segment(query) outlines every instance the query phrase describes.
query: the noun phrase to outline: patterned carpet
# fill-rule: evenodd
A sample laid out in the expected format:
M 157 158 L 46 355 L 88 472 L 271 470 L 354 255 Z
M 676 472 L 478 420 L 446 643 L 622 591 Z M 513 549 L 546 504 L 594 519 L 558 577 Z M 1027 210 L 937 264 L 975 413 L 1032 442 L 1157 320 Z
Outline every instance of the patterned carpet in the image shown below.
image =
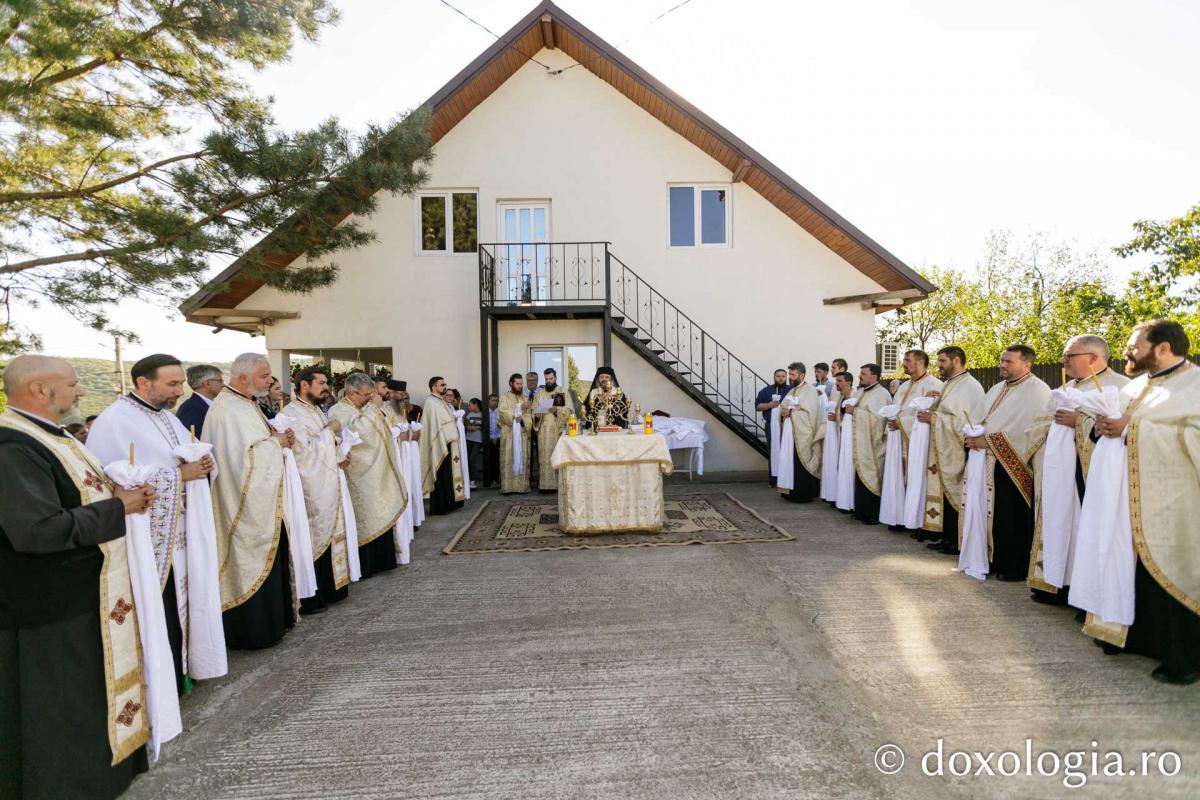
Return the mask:
M 580 536 L 565 535 L 558 527 L 558 511 L 556 498 L 551 496 L 486 501 L 477 513 L 457 534 L 443 552 L 449 554 L 539 551 L 750 542 L 788 541 L 794 538 L 782 529 L 771 524 L 727 493 L 670 496 L 664 502 L 666 521 L 662 530 L 656 533 L 626 532 Z

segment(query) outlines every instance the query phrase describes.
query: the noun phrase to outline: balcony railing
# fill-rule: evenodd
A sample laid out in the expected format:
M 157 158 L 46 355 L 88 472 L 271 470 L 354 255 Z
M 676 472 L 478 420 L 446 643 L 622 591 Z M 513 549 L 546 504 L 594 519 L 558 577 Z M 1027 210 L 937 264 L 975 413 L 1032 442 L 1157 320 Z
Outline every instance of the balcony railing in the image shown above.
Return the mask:
M 608 242 L 552 242 L 548 243 L 487 243 L 479 245 L 481 303 L 484 307 L 525 304 L 546 305 L 582 304 L 603 306 L 608 297 L 606 274 Z

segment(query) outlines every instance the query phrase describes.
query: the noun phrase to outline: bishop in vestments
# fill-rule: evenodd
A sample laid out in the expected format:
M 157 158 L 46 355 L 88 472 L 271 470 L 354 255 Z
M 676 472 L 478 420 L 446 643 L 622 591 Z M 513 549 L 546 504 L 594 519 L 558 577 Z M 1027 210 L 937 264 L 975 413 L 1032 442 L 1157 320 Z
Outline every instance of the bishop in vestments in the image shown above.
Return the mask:
M 530 490 L 529 474 L 531 458 L 531 443 L 532 413 L 523 392 L 523 384 L 519 373 L 514 373 L 509 380 L 510 391 L 504 393 L 500 400 L 498 414 L 501 431 L 501 452 L 500 461 L 502 494 L 525 493 Z
M 966 452 L 962 430 L 975 406 L 981 402 L 985 393 L 977 379 L 966 370 L 966 353 L 958 346 L 947 346 L 938 350 L 937 359 L 942 385 L 934 406 L 928 411 L 918 412 L 917 419 L 930 424 L 930 439 L 928 456 L 924 529 L 934 541 L 929 547 L 951 555 L 958 555 L 961 531 L 960 524 L 966 467 Z
M 1151 676 L 1162 682 L 1185 685 L 1200 681 L 1200 534 L 1197 526 L 1200 510 L 1200 368 L 1185 360 L 1191 344 L 1183 327 L 1174 321 L 1156 320 L 1135 326 L 1125 353 L 1127 373 L 1142 373 L 1121 390 L 1126 412 L 1118 419 L 1099 419 L 1095 425 L 1103 436 L 1124 436 L 1127 443 L 1130 516 L 1136 556 L 1134 620 L 1127 633 L 1124 649 L 1161 661 Z
M 574 411 L 574 404 L 570 393 L 557 383 L 557 372 L 552 368 L 546 368 L 544 372 L 544 383 L 533 399 L 534 417 L 533 423 L 538 443 L 539 471 L 538 488 L 543 491 L 555 491 L 558 487 L 558 471 L 550 466 L 551 457 L 559 436 L 566 430 L 566 422 Z M 550 408 L 542 414 L 537 412 L 543 402 L 550 402 Z
M 430 513 L 436 515 L 448 514 L 462 507 L 465 497 L 465 484 L 461 461 L 457 420 L 450 407 L 440 396 L 447 390 L 443 377 L 435 376 L 429 380 L 430 395 L 426 402 L 422 417 L 423 428 L 418 442 L 420 451 L 422 475 L 422 489 L 430 497 Z
M 25 354 L 10 361 L 2 377 L 9 408 L 0 415 L 0 472 L 6 479 L 0 495 L 0 798 L 115 798 L 123 793 L 135 775 L 147 769 L 146 744 L 149 734 L 138 632 L 125 539 L 125 515 L 143 512 L 156 498 L 152 487 L 114 488 L 93 454 L 60 427 L 60 421 L 73 413 L 84 393 L 70 364 L 60 359 Z
M 999 372 L 1002 380 L 990 389 L 971 412 L 971 422 L 984 425 L 984 435 L 977 437 L 964 437 L 967 447 L 986 451 L 987 552 L 991 570 L 1000 581 L 1023 581 L 1027 576 L 1033 536 L 1033 457 L 1046 440 L 1052 415 L 1050 387 L 1031 373 L 1035 352 L 1026 345 L 1014 345 L 1001 353 Z
M 297 607 L 287 532 L 283 524 L 284 470 L 283 448 L 291 446 L 295 438 L 288 432 L 274 431 L 264 416 L 257 400 L 265 398 L 272 379 L 266 356 L 248 352 L 237 357 L 231 366 L 231 381 L 215 399 L 205 419 L 202 440 L 213 445 L 215 462 L 220 465 L 212 489 L 226 645 L 234 649 L 255 649 L 273 646 L 295 625 Z
M 826 427 L 826 417 L 824 411 L 823 396 L 816 387 L 805 382 L 806 366 L 801 362 L 794 362 L 788 367 L 789 379 L 793 387 L 789 392 L 780 412 L 783 419 L 782 432 L 790 431 L 793 441 L 791 452 L 793 463 L 791 470 L 792 484 L 790 488 L 780 487 L 779 492 L 791 502 L 809 502 L 821 492 L 822 459 Z M 790 426 L 785 423 L 790 420 Z
M 341 430 L 341 423 L 321 412 L 320 405 L 328 400 L 330 395 L 328 371 L 320 365 L 302 369 L 295 378 L 296 399 L 279 413 L 287 420 L 295 438 L 292 448 L 300 475 L 309 525 L 317 588 L 315 596 L 301 600 L 301 613 L 321 613 L 327 606 L 346 598 L 351 577 L 351 546 L 357 551 L 357 529 L 349 530 L 339 472 L 347 466 L 353 455 L 339 458 L 337 435 Z
M 352 449 L 346 471 L 358 532 L 357 540 L 362 577 L 367 578 L 379 572 L 394 569 L 397 565 L 397 552 L 394 527 L 410 501 L 396 456 L 391 430 L 383 413 L 371 399 L 377 397 L 374 380 L 366 373 L 352 373 L 345 380 L 345 397 L 330 410 L 330 419 L 338 422 L 343 431 L 353 431 L 363 441 Z
M 868 363 L 861 367 L 859 377 L 859 387 L 854 396 L 858 399 L 857 404 L 845 410 L 854 416 L 853 431 L 853 461 L 855 473 L 854 492 L 854 516 L 867 525 L 878 524 L 886 439 L 886 422 L 879 412 L 883 407 L 892 403 L 892 397 L 880 383 L 881 369 L 878 364 Z
M 176 689 L 183 694 L 185 674 L 200 679 L 217 678 L 227 672 L 224 634 L 221 626 L 216 535 L 209 515 L 189 515 L 196 529 L 189 528 L 186 501 L 188 482 L 207 479 L 215 464 L 210 455 L 184 464 L 180 455 L 194 437 L 170 411 L 181 396 L 185 374 L 179 359 L 158 353 L 139 360 L 131 369 L 134 391 L 114 402 L 97 417 L 89 434 L 88 447 L 104 465 L 124 459 L 133 445 L 137 464 L 155 468 L 150 482 L 158 496 L 150 511 L 150 530 L 160 590 L 163 600 L 167 632 L 176 672 Z

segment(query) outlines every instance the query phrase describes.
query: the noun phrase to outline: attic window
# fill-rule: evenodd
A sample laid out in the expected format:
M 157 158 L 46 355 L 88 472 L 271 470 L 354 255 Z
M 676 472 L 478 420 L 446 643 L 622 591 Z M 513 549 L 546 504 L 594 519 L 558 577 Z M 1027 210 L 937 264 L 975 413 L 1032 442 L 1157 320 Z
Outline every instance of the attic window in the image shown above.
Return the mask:
M 442 191 L 438 192 L 423 192 L 418 195 L 416 240 L 418 254 L 471 254 L 476 252 L 478 233 L 477 192 L 472 191 Z
M 673 185 L 668 187 L 668 225 L 669 229 L 668 246 L 674 248 L 729 246 L 730 192 L 728 185 L 702 185 Z

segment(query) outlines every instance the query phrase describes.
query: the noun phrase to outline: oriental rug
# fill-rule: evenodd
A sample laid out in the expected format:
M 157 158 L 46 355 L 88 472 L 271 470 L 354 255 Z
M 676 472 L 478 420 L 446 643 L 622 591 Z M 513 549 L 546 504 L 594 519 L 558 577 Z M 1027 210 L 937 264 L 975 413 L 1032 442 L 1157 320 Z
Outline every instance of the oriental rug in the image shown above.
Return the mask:
M 622 548 L 632 547 L 791 541 L 794 537 L 769 522 L 725 492 L 702 494 L 669 496 L 664 502 L 666 522 L 661 532 L 617 532 L 575 536 L 563 533 L 558 527 L 558 510 L 555 496 L 488 500 L 459 531 L 442 552 L 449 555 L 486 553 Z

